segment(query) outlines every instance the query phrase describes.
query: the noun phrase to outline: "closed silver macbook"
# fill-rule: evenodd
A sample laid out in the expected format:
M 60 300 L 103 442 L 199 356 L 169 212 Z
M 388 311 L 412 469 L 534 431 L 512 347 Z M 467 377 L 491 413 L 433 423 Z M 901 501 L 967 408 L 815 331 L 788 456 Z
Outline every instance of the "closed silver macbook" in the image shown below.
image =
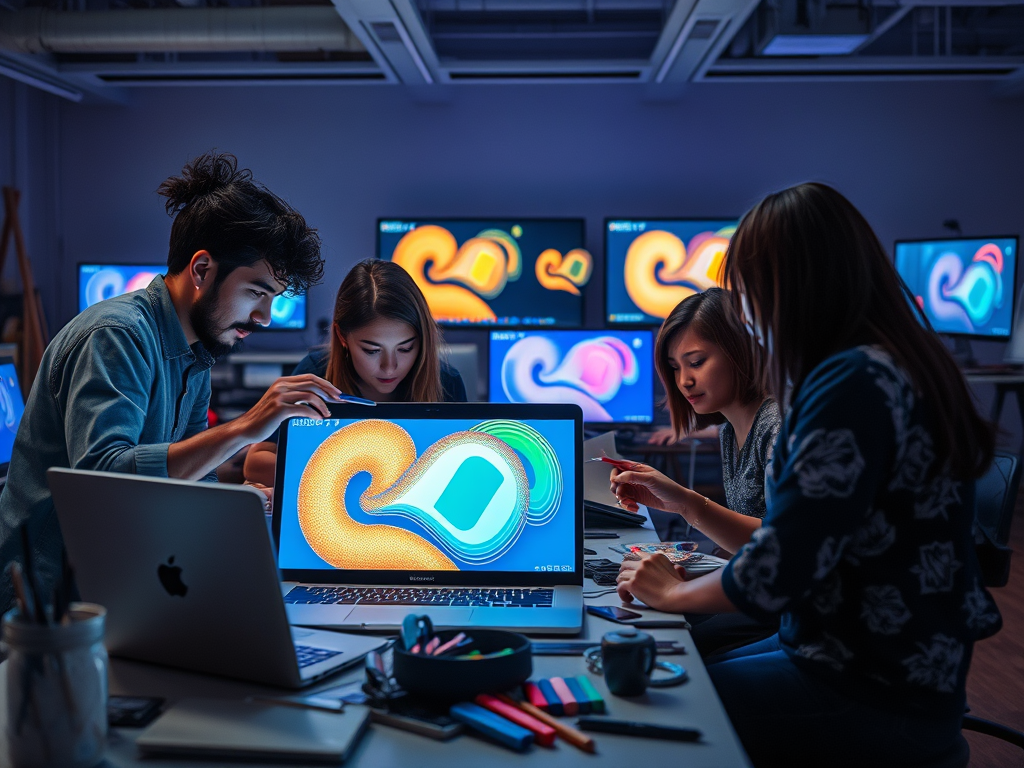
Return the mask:
M 429 615 L 437 627 L 492 627 L 535 633 L 579 633 L 583 613 L 582 412 L 577 405 L 400 403 L 369 406 L 354 404 L 331 405 L 331 419 L 289 419 L 279 433 L 274 505 L 274 529 L 282 577 L 292 585 L 285 596 L 289 619 L 300 626 L 395 630 L 409 612 Z
M 260 493 L 250 488 L 51 467 L 48 478 L 68 554 L 82 598 L 107 607 L 105 644 L 111 655 L 290 688 L 300 688 L 359 660 L 368 652 L 383 645 L 382 639 L 289 627 Z

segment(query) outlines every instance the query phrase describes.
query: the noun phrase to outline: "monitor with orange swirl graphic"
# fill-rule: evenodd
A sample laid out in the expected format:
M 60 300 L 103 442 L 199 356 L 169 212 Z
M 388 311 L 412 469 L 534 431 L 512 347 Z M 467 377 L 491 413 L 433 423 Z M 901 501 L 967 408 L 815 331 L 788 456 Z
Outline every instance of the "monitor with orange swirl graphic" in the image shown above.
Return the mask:
M 988 238 L 903 241 L 896 243 L 894 262 L 897 270 L 936 332 L 956 336 L 996 339 L 1007 339 L 1011 335 L 1016 284 L 1017 237 L 996 237 Z
M 608 219 L 605 226 L 606 302 L 605 320 L 612 325 L 659 325 L 677 304 L 692 295 L 721 284 L 721 267 L 729 242 L 737 223 L 735 219 L 688 220 L 684 219 L 638 220 Z
M 590 423 L 650 424 L 654 418 L 653 361 L 653 334 L 649 329 L 587 331 L 565 330 L 535 331 L 494 330 L 490 332 L 489 367 L 489 400 L 494 403 L 575 403 L 582 408 L 584 421 Z
M 377 256 L 398 263 L 409 272 L 423 292 L 435 321 L 452 326 L 507 326 L 580 327 L 583 317 L 583 296 L 594 270 L 593 257 L 584 248 L 583 219 L 379 220 L 377 229 Z

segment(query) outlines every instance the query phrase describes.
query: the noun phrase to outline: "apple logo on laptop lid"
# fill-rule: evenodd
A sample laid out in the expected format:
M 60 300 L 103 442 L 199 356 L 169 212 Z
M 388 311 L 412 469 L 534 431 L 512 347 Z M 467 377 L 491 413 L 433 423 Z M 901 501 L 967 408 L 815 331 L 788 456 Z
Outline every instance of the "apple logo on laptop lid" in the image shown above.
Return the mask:
M 175 557 L 172 555 L 168 560 L 167 564 L 161 564 L 158 568 L 158 577 L 162 585 L 168 594 L 172 596 L 179 596 L 183 597 L 187 594 L 188 586 L 184 584 L 181 578 L 182 567 L 173 565 Z

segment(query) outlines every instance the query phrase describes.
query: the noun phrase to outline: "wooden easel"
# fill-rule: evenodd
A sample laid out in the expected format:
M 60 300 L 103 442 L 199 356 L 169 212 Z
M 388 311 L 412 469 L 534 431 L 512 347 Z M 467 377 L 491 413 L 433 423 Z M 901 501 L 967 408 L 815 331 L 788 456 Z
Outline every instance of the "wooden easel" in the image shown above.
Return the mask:
M 26 399 L 39 367 L 43 353 L 49 341 L 49 334 L 37 292 L 18 214 L 20 193 L 16 188 L 4 186 L 3 191 L 5 214 L 0 241 L 0 275 L 5 265 L 8 243 L 13 233 L 23 291 L 22 331 L 17 360 L 24 398 Z

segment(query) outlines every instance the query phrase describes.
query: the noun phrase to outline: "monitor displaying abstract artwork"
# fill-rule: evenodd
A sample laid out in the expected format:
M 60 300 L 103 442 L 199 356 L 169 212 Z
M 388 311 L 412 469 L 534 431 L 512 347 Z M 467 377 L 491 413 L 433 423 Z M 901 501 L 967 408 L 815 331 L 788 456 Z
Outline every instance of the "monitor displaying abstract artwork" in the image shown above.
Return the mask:
M 489 400 L 494 403 L 575 403 L 583 409 L 583 421 L 593 423 L 650 424 L 654 419 L 653 358 L 653 333 L 649 330 L 619 331 L 492 331 L 490 335 L 489 376 Z
M 165 275 L 167 271 L 166 265 L 90 264 L 79 264 L 78 271 L 79 303 L 79 312 L 99 302 L 130 292 L 146 288 L 157 275 Z
M 1006 339 L 1011 336 L 1016 285 L 1016 264 L 1018 240 L 1015 236 L 992 238 L 967 238 L 897 242 L 895 246 L 895 267 L 910 290 L 915 301 L 938 333 L 981 338 Z
M 167 265 L 89 264 L 78 264 L 79 312 L 98 302 L 147 287 L 156 275 L 166 275 Z M 282 294 L 274 298 L 271 307 L 271 321 L 266 330 L 303 330 L 306 326 L 306 295 L 290 296 Z
M 720 270 L 731 237 L 738 222 L 734 219 L 687 220 L 683 219 L 638 220 L 607 219 L 605 223 L 605 278 L 606 294 L 605 317 L 608 324 L 659 325 L 677 304 L 690 296 L 720 284 Z
M 593 257 L 584 248 L 584 221 L 580 219 L 408 220 L 378 220 L 377 257 L 395 261 L 407 270 L 422 290 L 434 319 L 451 326 L 514 326 L 581 327 L 583 318 L 583 295 L 593 273 Z
M 5 475 L 12 456 L 13 445 L 24 409 L 24 404 L 15 364 L 13 358 L 7 357 L 0 357 L 0 473 Z

